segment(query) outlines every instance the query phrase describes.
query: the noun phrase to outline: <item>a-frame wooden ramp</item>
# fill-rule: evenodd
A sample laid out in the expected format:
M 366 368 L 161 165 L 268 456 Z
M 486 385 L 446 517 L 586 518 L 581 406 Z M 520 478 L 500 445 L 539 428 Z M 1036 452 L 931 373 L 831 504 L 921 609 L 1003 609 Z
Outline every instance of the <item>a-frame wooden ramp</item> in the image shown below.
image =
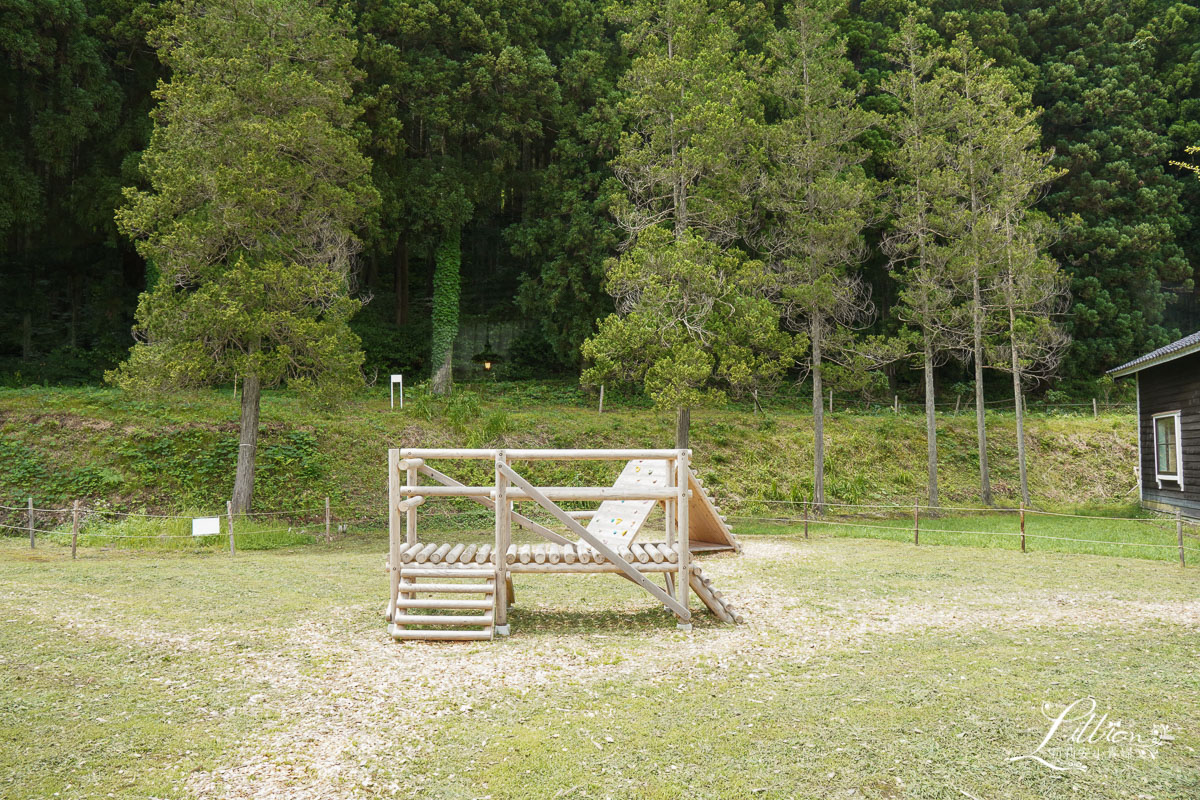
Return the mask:
M 687 472 L 690 495 L 688 503 L 689 547 L 692 552 L 732 550 L 740 553 L 740 545 L 694 470 L 689 468 Z M 656 504 L 654 500 L 606 500 L 592 513 L 587 527 L 588 531 L 617 546 L 629 544 L 636 538 Z M 615 488 L 667 486 L 669 462 L 665 460 L 631 459 L 614 484 Z M 665 507 L 667 501 L 657 501 Z
M 690 450 L 474 450 L 389 450 L 389 568 L 392 591 L 387 613 L 391 634 L 398 639 L 484 640 L 508 632 L 507 612 L 511 599 L 512 573 L 617 573 L 646 590 L 675 614 L 681 628 L 690 629 L 689 593 L 694 593 L 722 622 L 741 622 L 741 618 L 691 559 L 692 551 L 741 550 L 737 541 L 690 466 Z M 495 542 L 479 545 L 420 543 L 416 536 L 416 509 L 430 497 L 467 497 L 494 510 Z M 553 459 L 629 460 L 616 484 L 610 487 L 535 487 L 512 467 L 511 461 Z M 486 459 L 495 461 L 495 486 L 466 486 L 425 463 L 434 459 Z M 667 541 L 640 543 L 634 541 L 656 503 L 664 505 Z M 512 501 L 535 502 L 565 528 L 565 536 L 514 511 Z M 512 545 L 511 526 L 514 522 L 549 541 L 535 545 Z M 567 500 L 601 502 L 595 512 L 566 512 L 556 503 Z M 649 580 L 655 573 L 662 573 L 663 588 Z M 422 477 L 431 479 L 438 485 L 421 485 Z M 577 520 L 589 518 L 586 528 Z

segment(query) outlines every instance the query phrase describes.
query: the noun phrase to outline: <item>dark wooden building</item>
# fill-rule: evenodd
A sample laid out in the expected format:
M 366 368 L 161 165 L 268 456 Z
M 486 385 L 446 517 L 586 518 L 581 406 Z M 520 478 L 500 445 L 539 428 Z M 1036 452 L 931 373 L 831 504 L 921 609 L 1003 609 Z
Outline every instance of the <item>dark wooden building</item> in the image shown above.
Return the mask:
M 1133 375 L 1137 383 L 1137 404 L 1140 492 L 1143 507 L 1170 512 L 1179 509 L 1186 516 L 1200 519 L 1200 331 L 1109 371 L 1115 377 Z

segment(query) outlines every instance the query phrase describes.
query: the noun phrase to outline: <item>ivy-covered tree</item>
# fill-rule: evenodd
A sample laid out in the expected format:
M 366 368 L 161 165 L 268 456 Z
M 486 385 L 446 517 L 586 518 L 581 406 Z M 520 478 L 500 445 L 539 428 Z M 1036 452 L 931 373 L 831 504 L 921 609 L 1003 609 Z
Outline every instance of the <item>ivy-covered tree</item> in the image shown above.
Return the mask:
M 117 222 L 158 274 L 138 303 L 135 345 L 127 361 L 109 375 L 111 381 L 133 390 L 160 390 L 219 383 L 240 377 L 242 390 L 238 462 L 232 500 L 234 511 L 247 512 L 252 502 L 261 388 L 286 381 L 290 387 L 332 397 L 361 383 L 362 350 L 346 324 L 361 304 L 349 296 L 349 264 L 359 245 L 355 232 L 379 202 L 369 178 L 369 162 L 360 154 L 352 128 L 360 110 L 350 103 L 354 48 L 346 19 L 306 0 L 181 0 L 150 39 L 172 76 L 156 91 L 155 128 L 141 164 L 150 188 L 126 190 L 127 204 L 118 211 Z
M 378 247 L 393 253 L 397 322 L 407 321 L 409 260 L 413 253 L 434 258 L 434 283 L 441 289 L 433 296 L 433 391 L 450 391 L 453 342 L 457 338 L 463 230 L 476 218 L 502 208 L 513 199 L 512 169 L 525 163 L 533 144 L 544 137 L 545 112 L 558 95 L 553 66 L 538 40 L 545 9 L 515 0 L 451 0 L 437 3 L 383 0 L 363 0 L 358 24 L 363 33 L 362 58 L 370 79 L 364 93 L 368 96 L 369 152 L 374 160 L 374 177 L 383 197 L 382 225 L 376 237 Z M 453 258 L 448 249 L 457 246 L 460 254 Z

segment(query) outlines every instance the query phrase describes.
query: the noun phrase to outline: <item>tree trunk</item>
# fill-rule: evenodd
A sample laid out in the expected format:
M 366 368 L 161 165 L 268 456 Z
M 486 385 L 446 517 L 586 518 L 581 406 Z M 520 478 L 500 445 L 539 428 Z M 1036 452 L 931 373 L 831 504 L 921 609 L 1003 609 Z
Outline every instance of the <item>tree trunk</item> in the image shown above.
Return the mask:
M 1019 478 L 1022 502 L 1025 507 L 1030 505 L 1027 477 L 1024 429 L 1024 409 L 1022 383 L 1015 333 L 1015 314 L 1010 301 L 1009 316 L 1011 363 L 1015 409 L 1018 458 Z
M 444 395 L 449 393 L 452 388 L 452 370 L 453 350 L 450 349 L 446 351 L 442 364 L 438 365 L 432 377 L 431 384 L 431 392 L 435 395 Z
M 813 496 L 814 510 L 818 513 L 822 512 L 825 501 L 824 484 L 824 419 L 822 360 L 820 338 L 820 323 L 814 320 L 811 326 L 812 362 L 812 399 L 813 417 L 814 469 Z
M 81 281 L 78 275 L 72 273 L 68 278 L 67 290 L 68 294 L 69 312 L 68 346 L 72 349 L 78 348 L 78 329 L 80 316 L 81 296 L 80 286 Z
M 939 503 L 937 463 L 937 441 L 933 354 L 930 342 L 926 338 L 924 349 L 925 410 L 926 416 L 927 454 L 928 486 L 928 502 L 931 507 L 937 507 Z
M 981 487 L 981 498 L 984 505 L 992 505 L 989 468 L 988 464 L 983 377 L 983 320 L 982 295 L 979 277 L 977 273 L 973 279 L 973 357 L 974 363 L 978 450 Z
M 235 482 L 232 500 L 233 513 L 244 514 L 250 510 L 254 486 L 256 453 L 259 423 L 261 386 L 257 374 L 244 377 L 241 407 L 239 445 Z
M 432 338 L 431 356 L 435 370 L 431 383 L 431 392 L 436 395 L 443 395 L 451 392 L 453 379 L 452 370 L 454 345 L 459 329 L 459 309 L 461 285 L 461 228 L 456 226 L 446 234 L 436 253 L 433 279 Z
M 32 329 L 32 315 L 30 311 L 25 311 L 22 318 L 22 359 L 27 360 L 33 358 Z
M 687 449 L 689 445 L 690 421 L 690 408 L 686 407 L 681 407 L 677 409 L 677 414 L 675 438 L 675 445 L 676 449 Z
M 407 325 L 409 320 L 409 256 L 406 236 L 401 236 L 395 255 L 394 266 L 394 323 L 399 326 Z

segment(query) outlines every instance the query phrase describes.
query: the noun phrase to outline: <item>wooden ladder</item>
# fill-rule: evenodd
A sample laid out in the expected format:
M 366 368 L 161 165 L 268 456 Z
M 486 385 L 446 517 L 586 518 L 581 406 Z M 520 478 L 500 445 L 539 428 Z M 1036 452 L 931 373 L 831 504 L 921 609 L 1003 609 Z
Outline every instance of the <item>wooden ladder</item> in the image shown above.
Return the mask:
M 743 616 L 734 609 L 721 592 L 716 589 L 709 578 L 703 574 L 701 568 L 694 563 L 691 568 L 689 584 L 692 590 L 715 615 L 724 622 L 740 624 L 744 622 Z
M 496 574 L 493 568 L 442 567 L 430 565 L 402 565 L 400 571 L 399 595 L 390 630 L 392 636 L 399 640 L 491 640 L 494 634 L 495 594 Z M 479 595 L 478 600 L 468 595 Z

